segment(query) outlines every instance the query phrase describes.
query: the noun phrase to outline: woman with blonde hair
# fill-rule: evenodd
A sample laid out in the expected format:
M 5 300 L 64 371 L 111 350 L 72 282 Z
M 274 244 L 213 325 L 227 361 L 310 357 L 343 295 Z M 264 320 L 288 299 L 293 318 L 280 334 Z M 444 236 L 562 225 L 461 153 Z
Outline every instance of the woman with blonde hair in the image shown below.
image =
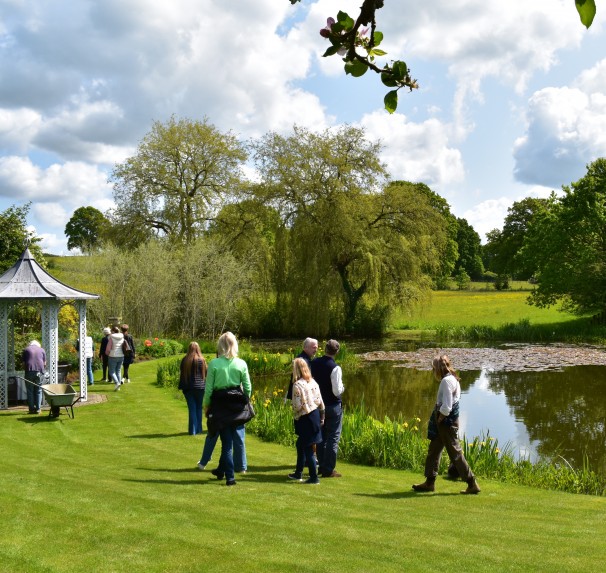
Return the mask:
M 434 492 L 442 452 L 445 448 L 460 477 L 467 482 L 468 487 L 460 493 L 465 494 L 478 494 L 480 490 L 474 475 L 465 458 L 458 438 L 459 422 L 459 403 L 461 392 L 459 378 L 446 355 L 442 354 L 435 357 L 432 363 L 433 375 L 440 383 L 437 396 L 436 405 L 432 413 L 428 426 L 428 437 L 430 441 L 425 466 L 425 472 L 426 482 L 412 486 L 416 492 Z
M 205 383 L 207 371 L 207 364 L 202 354 L 199 346 L 197 342 L 190 342 L 187 353 L 180 363 L 180 374 L 179 389 L 182 390 L 184 396 L 187 403 L 189 415 L 188 428 L 189 435 L 202 434 L 202 406 L 205 390 Z
M 248 368 L 246 362 L 238 357 L 238 344 L 235 335 L 229 331 L 219 337 L 217 348 L 217 357 L 209 362 L 203 406 L 207 415 L 212 408 L 218 408 L 227 397 L 227 391 L 241 387 L 244 394 L 250 398 L 252 389 Z M 226 478 L 226 485 L 230 486 L 236 484 L 234 469 L 233 450 L 234 440 L 238 440 L 238 426 L 232 425 L 219 427 L 219 435 L 221 439 L 221 455 L 218 468 L 210 472 L 219 479 Z
M 303 358 L 296 358 L 293 362 L 293 374 L 292 403 L 295 431 L 298 437 L 296 443 L 297 455 L 296 470 L 288 476 L 291 480 L 302 481 L 302 473 L 306 462 L 309 470 L 309 477 L 305 483 L 312 484 L 319 484 L 316 462 L 314 454 L 314 445 L 322 442 L 321 426 L 324 422 L 325 408 L 319 386 L 312 377 L 309 367 Z

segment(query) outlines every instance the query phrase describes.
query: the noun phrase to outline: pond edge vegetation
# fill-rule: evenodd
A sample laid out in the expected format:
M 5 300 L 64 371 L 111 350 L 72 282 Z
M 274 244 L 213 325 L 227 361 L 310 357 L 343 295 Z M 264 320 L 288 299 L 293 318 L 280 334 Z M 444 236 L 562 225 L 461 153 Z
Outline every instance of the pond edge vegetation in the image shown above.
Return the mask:
M 606 477 L 590 469 L 586 457 L 582 468 L 575 469 L 561 456 L 550 460 L 542 459 L 534 463 L 525 458 L 516 458 L 509 444 L 499 445 L 498 440 L 488 434 L 471 438 L 464 436 L 462 442 L 465 456 L 476 476 L 515 484 L 571 493 L 601 496 L 606 495 Z M 412 471 L 422 473 L 427 450 L 425 425 L 418 416 L 408 421 L 402 418 L 377 420 L 370 415 L 362 404 L 357 407 L 344 410 L 342 432 L 339 447 L 339 459 L 355 464 Z M 253 393 L 252 400 L 256 408 L 257 416 L 247 425 L 248 431 L 266 441 L 294 447 L 296 437 L 293 430 L 293 419 L 290 404 L 285 403 L 283 390 L 279 389 L 267 394 L 257 391 Z M 286 354 L 260 352 L 241 353 L 242 358 L 246 360 L 252 375 L 288 375 L 290 362 L 295 355 L 290 352 Z M 158 365 L 156 380 L 158 387 L 178 388 L 180 357 L 172 360 L 164 360 Z M 354 354 L 344 349 L 343 361 L 348 372 L 355 368 L 356 358 Z M 447 475 L 448 456 L 443 454 L 439 470 L 439 475 Z

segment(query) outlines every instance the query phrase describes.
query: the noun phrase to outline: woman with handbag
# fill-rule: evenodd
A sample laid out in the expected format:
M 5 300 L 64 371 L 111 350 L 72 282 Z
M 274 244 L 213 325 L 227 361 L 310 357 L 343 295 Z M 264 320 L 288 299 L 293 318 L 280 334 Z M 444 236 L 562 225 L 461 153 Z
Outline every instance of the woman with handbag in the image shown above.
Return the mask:
M 236 484 L 234 471 L 233 448 L 234 440 L 238 439 L 237 429 L 243 421 L 231 422 L 224 414 L 230 407 L 244 409 L 247 405 L 247 400 L 251 395 L 252 387 L 246 362 L 238 357 L 238 341 L 232 332 L 226 332 L 218 339 L 217 357 L 209 362 L 203 405 L 210 425 L 212 421 L 221 439 L 221 455 L 218 468 L 211 472 L 219 479 L 226 478 L 226 484 L 230 486 Z
M 117 325 L 112 328 L 106 350 L 106 354 L 108 357 L 108 370 L 109 378 L 115 383 L 115 391 L 119 391 L 122 383 L 121 376 L 121 369 L 124 358 L 123 345 L 124 337 Z
M 188 428 L 189 435 L 202 434 L 202 405 L 205 389 L 205 382 L 207 371 L 207 364 L 202 354 L 199 346 L 197 342 L 190 342 L 186 356 L 182 360 L 180 366 L 180 374 L 179 389 L 182 390 L 184 396 L 187 403 L 189 415 Z

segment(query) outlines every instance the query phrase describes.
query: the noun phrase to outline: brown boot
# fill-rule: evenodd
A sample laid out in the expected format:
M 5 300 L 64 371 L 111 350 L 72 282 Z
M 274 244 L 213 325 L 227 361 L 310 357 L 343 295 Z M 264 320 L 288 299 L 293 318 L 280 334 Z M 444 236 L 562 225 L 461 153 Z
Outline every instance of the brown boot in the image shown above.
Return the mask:
M 468 486 L 466 490 L 462 490 L 460 494 L 476 494 L 480 493 L 481 490 L 475 479 L 472 479 L 469 483 L 468 481 Z
M 431 482 L 426 480 L 424 483 L 420 484 L 416 484 L 412 486 L 413 490 L 417 492 L 434 492 L 435 490 L 435 486 L 434 482 Z

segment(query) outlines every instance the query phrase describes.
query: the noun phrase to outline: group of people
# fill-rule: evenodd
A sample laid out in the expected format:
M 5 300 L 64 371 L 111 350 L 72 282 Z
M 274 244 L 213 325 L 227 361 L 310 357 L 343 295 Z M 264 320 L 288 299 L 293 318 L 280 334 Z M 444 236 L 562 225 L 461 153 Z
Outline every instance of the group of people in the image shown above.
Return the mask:
M 318 348 L 318 341 L 308 337 L 303 344 L 303 351 L 293 360 L 293 369 L 287 396 L 292 402 L 295 431 L 297 435 L 297 459 L 295 471 L 288 475 L 291 480 L 303 481 L 303 470 L 306 464 L 310 473 L 306 483 L 319 484 L 319 477 L 342 477 L 335 469 L 342 424 L 342 407 L 341 396 L 344 390 L 341 367 L 334 362 L 341 346 L 336 340 L 329 340 L 326 345 L 324 357 L 314 358 Z M 188 408 L 188 435 L 201 434 L 203 412 L 209 417 L 213 408 L 219 408 L 225 391 L 239 388 L 247 399 L 251 397 L 252 387 L 246 362 L 238 357 L 238 342 L 232 332 L 226 332 L 219 338 L 216 357 L 207 364 L 196 342 L 191 342 L 180 366 L 179 389 L 183 392 Z M 236 485 L 235 473 L 246 473 L 247 467 L 244 424 L 236 422 L 222 426 L 217 432 L 208 430 L 201 457 L 196 466 L 203 471 L 209 463 L 217 441 L 221 438 L 221 454 L 218 466 L 210 472 L 219 479 L 225 478 L 227 485 Z
M 113 382 L 115 391 L 119 391 L 122 384 L 130 382 L 129 371 L 130 365 L 134 362 L 136 353 L 135 344 L 133 338 L 129 332 L 129 324 L 123 324 L 120 326 L 114 325 L 111 329 L 108 327 L 103 328 L 103 337 L 100 344 L 99 357 L 102 361 L 102 382 Z
M 291 378 L 285 400 L 291 400 L 297 453 L 295 471 L 287 475 L 289 479 L 303 482 L 303 471 L 306 465 L 309 472 L 306 484 L 320 484 L 320 478 L 336 478 L 342 475 L 335 470 L 343 416 L 342 395 L 344 391 L 341 367 L 334 361 L 340 349 L 339 343 L 332 339 L 326 343 L 324 355 L 317 358 L 318 340 L 306 337 L 302 352 L 293 361 Z M 202 433 L 202 412 L 209 416 L 213 403 L 218 401 L 219 393 L 238 388 L 246 398 L 250 398 L 252 389 L 247 363 L 238 357 L 238 344 L 235 336 L 228 331 L 219 338 L 216 358 L 207 365 L 197 343 L 192 341 L 181 363 L 179 388 L 183 391 L 189 410 L 188 433 L 194 435 Z M 462 478 L 468 484 L 462 494 L 478 494 L 480 487 L 465 458 L 459 439 L 459 403 L 461 392 L 459 378 L 446 355 L 439 355 L 432 361 L 433 376 L 440 382 L 435 406 L 428 425 L 429 446 L 425 464 L 425 482 L 411 486 L 415 492 L 434 492 L 443 449 L 447 451 L 450 461 L 449 476 Z M 231 487 L 236 484 L 235 473 L 246 471 L 245 426 L 241 422 L 223 426 L 218 432 L 207 432 L 202 455 L 197 467 L 203 471 L 210 461 L 217 439 L 221 438 L 221 454 L 218 467 L 210 472 Z

